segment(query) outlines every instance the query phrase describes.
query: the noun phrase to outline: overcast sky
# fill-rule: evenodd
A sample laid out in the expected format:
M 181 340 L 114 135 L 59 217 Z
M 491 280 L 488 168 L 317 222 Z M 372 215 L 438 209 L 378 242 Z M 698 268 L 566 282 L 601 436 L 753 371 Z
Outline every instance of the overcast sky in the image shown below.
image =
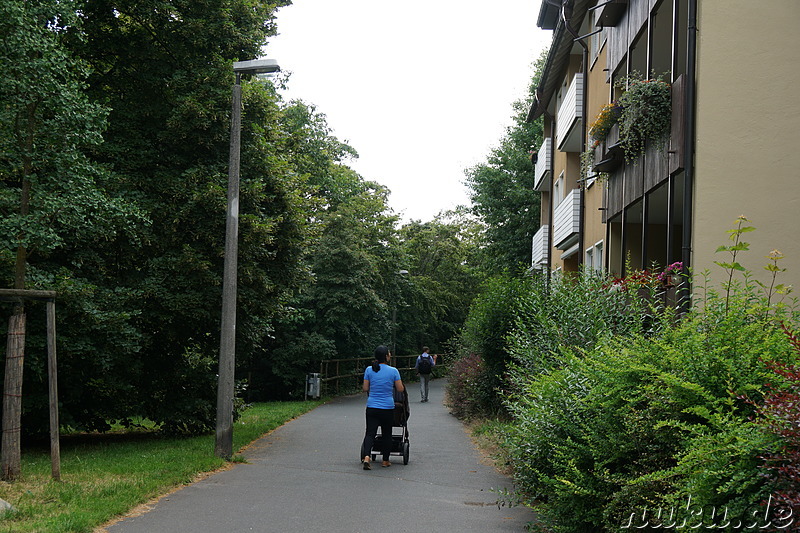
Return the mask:
M 407 221 L 411 219 L 427 221 L 443 210 L 470 203 L 464 183 L 464 169 L 483 161 L 511 124 L 512 102 L 523 97 L 533 72 L 533 63 L 550 43 L 553 34 L 535 26 L 541 0 L 406 0 L 400 3 L 377 0 L 293 0 L 293 5 L 279 9 L 277 17 L 278 33 L 266 47 L 267 57 L 276 59 L 283 70 L 292 72 L 285 98 L 300 98 L 324 113 L 335 136 L 357 149 L 360 159 L 348 163 L 366 179 L 379 182 L 391 189 L 390 206 Z

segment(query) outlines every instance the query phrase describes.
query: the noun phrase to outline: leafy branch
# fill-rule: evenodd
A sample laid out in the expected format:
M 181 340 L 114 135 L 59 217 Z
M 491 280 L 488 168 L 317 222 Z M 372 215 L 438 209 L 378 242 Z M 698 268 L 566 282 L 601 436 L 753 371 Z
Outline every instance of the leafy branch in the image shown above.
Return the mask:
M 756 227 L 748 226 L 744 226 L 744 223 L 749 221 L 744 215 L 740 215 L 736 220 L 736 228 L 727 231 L 729 238 L 733 243 L 732 245 L 723 245 L 717 248 L 715 252 L 728 252 L 732 258 L 728 262 L 718 261 L 713 262 L 724 269 L 728 272 L 728 281 L 722 285 L 726 289 L 725 310 L 726 315 L 729 305 L 734 273 L 737 271 L 746 273 L 746 269 L 737 260 L 737 256 L 739 252 L 749 250 L 749 243 L 742 241 L 741 238 L 742 234 L 754 231 Z

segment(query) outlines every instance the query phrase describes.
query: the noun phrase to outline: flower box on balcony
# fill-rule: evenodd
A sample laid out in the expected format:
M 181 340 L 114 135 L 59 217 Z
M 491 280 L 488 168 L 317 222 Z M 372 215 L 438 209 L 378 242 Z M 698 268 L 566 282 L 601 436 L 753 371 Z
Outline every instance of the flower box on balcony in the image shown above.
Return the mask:
M 619 124 L 614 124 L 610 129 L 604 141 L 599 144 L 595 149 L 594 163 L 592 169 L 595 172 L 610 173 L 617 169 L 624 161 L 624 153 L 619 142 Z

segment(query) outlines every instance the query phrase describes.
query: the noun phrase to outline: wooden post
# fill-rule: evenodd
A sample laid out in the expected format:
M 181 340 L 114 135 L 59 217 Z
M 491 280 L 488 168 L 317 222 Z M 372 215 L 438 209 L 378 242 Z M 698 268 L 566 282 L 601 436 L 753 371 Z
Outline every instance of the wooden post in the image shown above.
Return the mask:
M 15 481 L 21 473 L 21 426 L 23 369 L 26 319 L 25 313 L 11 315 L 9 320 L 4 383 L 2 432 L 2 450 L 0 454 L 0 464 L 2 479 L 6 481 Z
M 0 460 L 0 477 L 6 481 L 15 481 L 21 473 L 21 430 L 22 394 L 26 324 L 26 316 L 21 302 L 27 299 L 48 301 L 48 372 L 51 376 L 51 405 L 57 402 L 56 390 L 53 386 L 55 378 L 55 314 L 54 301 L 57 295 L 55 291 L 16 289 L 0 289 L 0 300 L 14 302 L 21 311 L 14 314 L 9 320 L 2 408 L 3 415 Z M 60 454 L 55 459 L 53 476 L 60 475 Z M 51 411 L 51 436 L 53 420 Z M 50 304 L 52 304 L 52 322 Z M 52 374 L 50 367 L 52 363 Z
M 56 330 L 55 301 L 47 300 L 47 337 L 49 392 L 50 418 L 51 458 L 51 470 L 52 478 L 57 481 L 61 479 L 60 463 L 59 420 L 57 383 Z

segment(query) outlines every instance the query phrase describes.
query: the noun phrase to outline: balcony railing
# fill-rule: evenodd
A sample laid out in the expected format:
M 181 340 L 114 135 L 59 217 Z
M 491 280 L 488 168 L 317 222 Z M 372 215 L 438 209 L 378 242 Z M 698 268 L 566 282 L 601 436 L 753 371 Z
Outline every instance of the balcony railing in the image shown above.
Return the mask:
M 558 149 L 563 152 L 582 152 L 581 141 L 583 86 L 583 75 L 579 73 L 574 76 L 572 81 L 562 102 L 557 111 L 556 122 L 556 136 Z
M 627 207 L 667 181 L 670 176 L 685 168 L 684 142 L 685 138 L 685 78 L 682 74 L 672 84 L 672 113 L 670 133 L 668 140 L 657 143 L 648 141 L 645 152 L 630 161 L 608 167 L 603 170 L 610 173 L 604 203 L 603 220 L 604 222 L 620 213 Z M 606 140 L 607 149 L 617 143 L 619 138 L 618 128 L 612 128 Z M 603 159 L 608 159 L 607 154 Z
M 547 264 L 548 255 L 547 251 L 548 245 L 548 241 L 549 225 L 542 225 L 532 239 L 532 266 L 535 268 L 540 268 Z
M 544 139 L 542 144 L 538 152 L 536 165 L 535 166 L 535 176 L 534 189 L 537 191 L 548 191 L 550 186 L 549 177 L 549 173 L 551 165 L 551 138 L 549 137 Z
M 565 250 L 576 243 L 580 225 L 580 193 L 579 189 L 573 189 L 567 194 L 565 198 L 556 208 L 554 214 L 553 227 L 553 242 L 556 248 Z

